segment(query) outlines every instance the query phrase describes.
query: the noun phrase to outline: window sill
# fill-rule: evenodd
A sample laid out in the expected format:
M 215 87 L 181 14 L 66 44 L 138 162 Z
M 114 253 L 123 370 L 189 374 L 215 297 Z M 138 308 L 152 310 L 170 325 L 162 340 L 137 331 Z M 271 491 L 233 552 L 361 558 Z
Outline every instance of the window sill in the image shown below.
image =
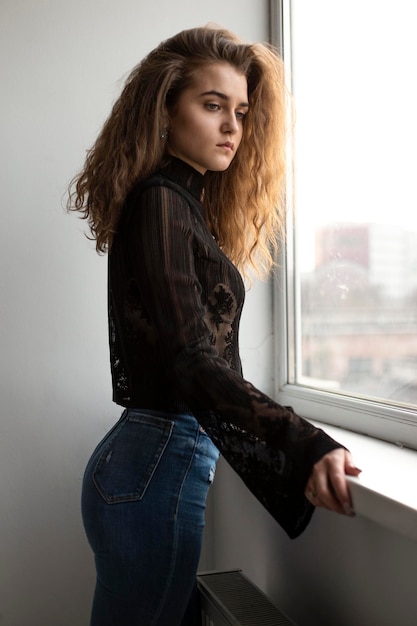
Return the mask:
M 413 540 L 417 541 L 417 491 L 414 487 L 414 481 L 417 474 L 417 451 L 409 449 L 325 424 L 314 422 L 315 425 L 321 428 L 351 451 L 356 465 L 362 469 L 361 475 L 357 478 L 349 478 L 354 508 L 357 515 L 361 515 L 374 521 Z

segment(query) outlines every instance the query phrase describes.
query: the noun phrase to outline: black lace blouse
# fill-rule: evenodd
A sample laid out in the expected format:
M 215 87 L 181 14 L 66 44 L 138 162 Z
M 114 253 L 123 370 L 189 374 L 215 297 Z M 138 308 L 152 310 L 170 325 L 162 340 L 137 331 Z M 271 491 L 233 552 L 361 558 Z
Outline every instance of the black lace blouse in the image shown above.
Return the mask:
M 222 454 L 253 492 L 292 538 L 300 534 L 309 521 L 314 508 L 302 494 L 313 464 L 329 451 L 340 446 L 323 432 L 296 415 L 290 408 L 279 405 L 243 378 L 239 353 L 238 332 L 245 291 L 240 274 L 219 247 L 207 227 L 204 218 L 204 208 L 200 200 L 203 191 L 204 177 L 182 161 L 172 157 L 168 165 L 137 186 L 128 197 L 109 257 L 109 339 L 114 402 L 126 407 L 150 408 L 168 412 L 189 412 L 194 414 Z

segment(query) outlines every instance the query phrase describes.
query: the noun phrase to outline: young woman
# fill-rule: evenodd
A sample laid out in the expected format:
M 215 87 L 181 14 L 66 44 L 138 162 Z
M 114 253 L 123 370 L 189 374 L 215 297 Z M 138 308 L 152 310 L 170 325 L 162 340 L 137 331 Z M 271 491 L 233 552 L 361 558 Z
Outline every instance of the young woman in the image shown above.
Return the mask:
M 88 220 L 98 251 L 109 251 L 108 298 L 110 352 L 114 402 L 124 407 L 122 417 L 93 453 L 85 473 L 82 504 L 85 529 L 96 559 L 97 579 L 91 626 L 171 626 L 200 623 L 191 601 L 200 552 L 206 497 L 220 451 L 290 536 L 295 538 L 308 524 L 315 505 L 351 515 L 351 502 L 344 474 L 358 474 L 347 451 L 324 433 L 265 395 L 242 377 L 238 346 L 238 330 L 245 289 L 238 268 L 270 269 L 282 222 L 282 187 L 285 169 L 285 93 L 282 63 L 269 46 L 241 44 L 232 33 L 207 27 L 184 31 L 159 45 L 134 69 L 75 182 L 69 206 Z

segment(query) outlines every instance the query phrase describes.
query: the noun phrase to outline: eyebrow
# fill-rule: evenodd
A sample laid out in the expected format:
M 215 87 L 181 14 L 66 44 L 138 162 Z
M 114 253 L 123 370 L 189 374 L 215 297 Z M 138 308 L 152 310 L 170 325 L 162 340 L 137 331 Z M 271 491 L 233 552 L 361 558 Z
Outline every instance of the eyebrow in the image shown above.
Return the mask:
M 211 90 L 200 94 L 201 97 L 211 95 L 217 96 L 219 98 L 225 101 L 231 100 L 229 96 L 221 92 L 215 90 Z M 248 108 L 250 103 L 246 102 L 240 102 L 239 106 Z

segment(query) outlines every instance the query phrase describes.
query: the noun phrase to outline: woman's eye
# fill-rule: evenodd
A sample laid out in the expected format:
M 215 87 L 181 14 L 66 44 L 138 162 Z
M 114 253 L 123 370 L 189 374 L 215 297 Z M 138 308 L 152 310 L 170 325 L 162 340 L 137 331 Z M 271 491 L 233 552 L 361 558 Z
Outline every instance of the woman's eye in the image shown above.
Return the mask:
M 206 108 L 211 111 L 216 111 L 220 109 L 220 106 L 216 103 L 206 103 Z
M 237 111 L 236 114 L 236 119 L 241 120 L 243 120 L 245 116 L 245 112 L 239 111 Z

